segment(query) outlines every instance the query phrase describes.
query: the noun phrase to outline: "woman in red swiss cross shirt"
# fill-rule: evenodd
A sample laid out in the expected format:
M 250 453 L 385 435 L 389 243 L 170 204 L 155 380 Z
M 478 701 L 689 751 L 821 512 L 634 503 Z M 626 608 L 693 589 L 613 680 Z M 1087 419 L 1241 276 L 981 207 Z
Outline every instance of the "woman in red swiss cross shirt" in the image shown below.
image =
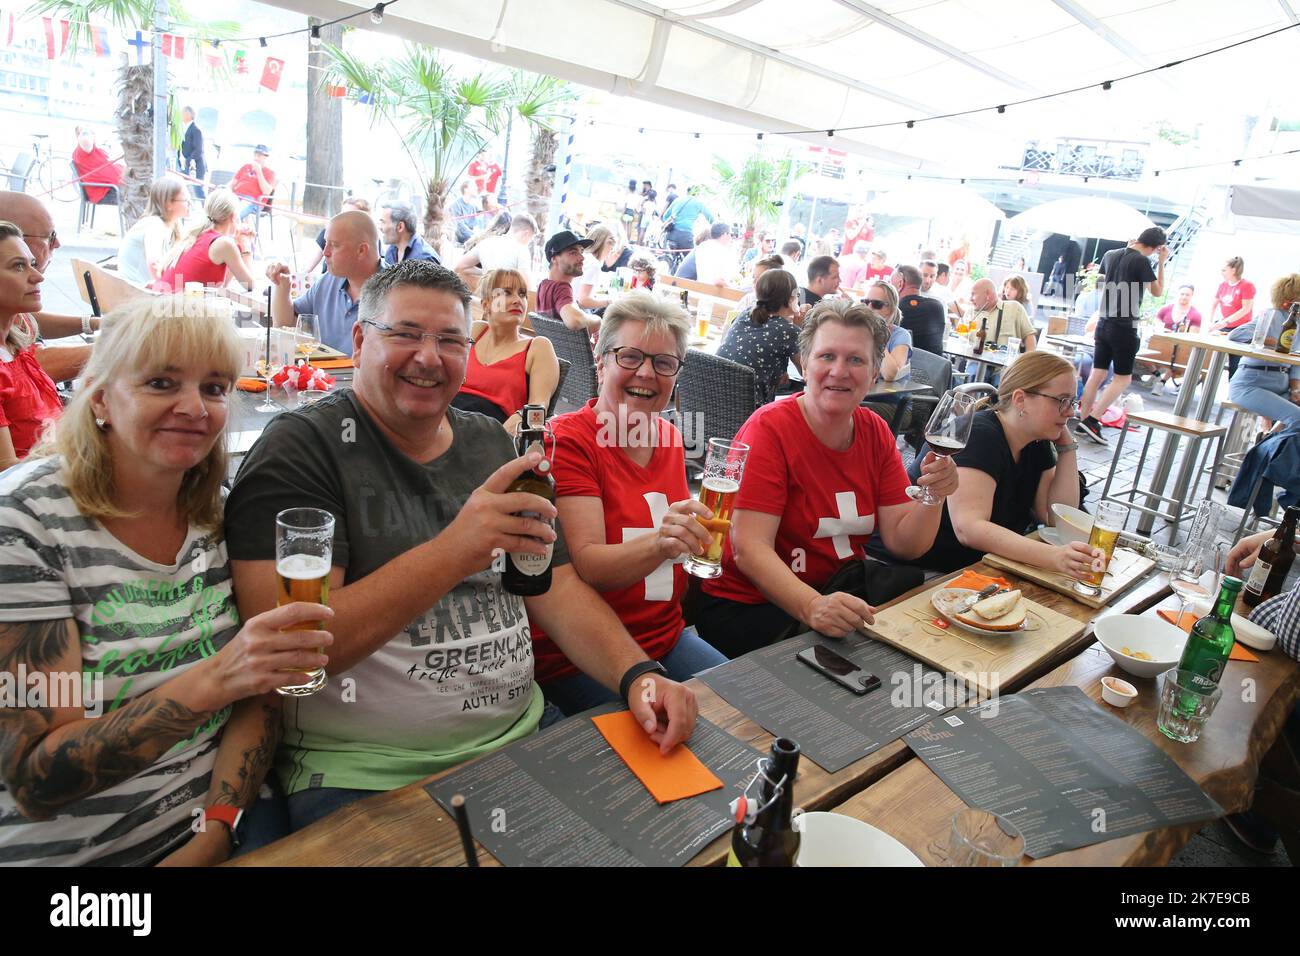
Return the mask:
M 731 657 L 775 641 L 795 622 L 829 636 L 840 637 L 874 620 L 874 610 L 864 599 L 844 592 L 820 593 L 835 571 L 848 560 L 862 558 L 864 545 L 877 529 L 888 552 L 902 559 L 915 559 L 929 550 L 941 525 L 942 505 L 924 506 L 906 494 L 908 482 L 893 437 L 881 418 L 860 404 L 874 385 L 889 335 L 884 321 L 864 305 L 824 299 L 806 317 L 799 340 L 807 385 L 804 393 L 758 408 L 735 437 L 751 447 L 736 501 L 730 538 L 724 551 L 722 577 L 705 582 L 697 622 L 702 637 Z M 928 454 L 919 481 L 940 501 L 957 489 L 957 470 L 951 458 Z
M 554 418 L 556 505 L 575 571 L 603 597 L 647 655 L 661 664 L 672 679 L 682 681 L 727 659 L 685 625 L 680 604 L 688 582 L 681 562 L 687 553 L 702 554 L 712 538 L 694 517 L 713 518 L 712 512 L 689 494 L 683 440 L 676 426 L 658 417 L 670 399 L 687 347 L 689 320 L 679 307 L 640 291 L 624 296 L 605 310 L 596 347 L 599 394 L 582 409 Z M 578 671 L 537 626 L 533 626 L 535 676 L 547 699 L 569 715 L 618 698 L 607 689 Z

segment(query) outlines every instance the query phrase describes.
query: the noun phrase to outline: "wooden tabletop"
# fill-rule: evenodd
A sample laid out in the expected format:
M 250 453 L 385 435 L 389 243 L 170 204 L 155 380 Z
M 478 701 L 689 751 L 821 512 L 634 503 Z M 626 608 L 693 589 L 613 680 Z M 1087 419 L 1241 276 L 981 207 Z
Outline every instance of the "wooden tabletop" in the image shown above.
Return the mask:
M 228 864 L 242 866 L 464 865 L 455 821 L 424 791 L 424 784 L 445 774 L 439 774 L 417 783 L 359 801 L 280 841 Z M 835 774 L 828 773 L 810 760 L 802 761 L 794 796 L 796 804 L 806 810 L 826 809 L 842 802 L 912 760 L 911 750 L 896 740 Z M 688 682 L 698 697 L 699 714 L 763 753 L 769 750 L 773 737 L 697 680 Z M 1005 679 L 1003 689 L 1009 692 L 1020 689 L 1075 654 L 1090 641 L 1090 627 L 1075 641 L 1021 673 Z M 1018 583 L 1028 598 L 1082 621 L 1090 621 L 1098 613 L 1066 597 L 1028 582 Z M 1122 597 L 1117 607 L 1106 613 L 1139 611 L 1169 593 L 1163 579 L 1154 576 Z M 692 866 L 718 865 L 726 859 L 730 833 L 721 836 L 690 861 Z M 972 566 L 980 573 L 1015 577 L 980 564 Z M 480 845 L 479 856 L 486 865 L 497 863 Z M 899 600 L 933 585 L 927 584 Z
M 1261 655 L 1258 663 L 1230 661 L 1221 684 L 1239 688 L 1248 679 L 1253 681 L 1253 698 L 1243 702 L 1244 693 L 1225 693 L 1198 742 L 1184 745 L 1165 737 L 1156 726 L 1158 695 L 1156 680 L 1141 680 L 1122 671 L 1100 644 L 1095 644 L 1033 683 L 1031 687 L 1078 686 L 1104 709 L 1158 745 L 1213 799 L 1229 813 L 1242 811 L 1250 805 L 1259 763 L 1280 732 L 1300 692 L 1300 665 L 1277 650 Z M 915 759 L 834 809 L 884 830 L 909 848 L 928 865 L 944 863 L 951 817 L 966 805 L 922 760 Z M 1036 861 L 1022 860 L 1023 865 L 1074 866 L 1156 866 L 1166 864 L 1205 824 L 1197 823 L 1140 833 L 1057 854 Z M 1137 686 L 1140 697 L 1128 707 L 1120 710 L 1100 702 L 1100 679 L 1111 674 Z
M 1250 345 L 1231 341 L 1226 336 L 1198 333 L 1178 333 L 1160 332 L 1151 336 L 1150 341 L 1165 340 L 1194 348 L 1254 359 L 1264 364 L 1281 365 L 1300 365 L 1300 353 L 1280 353 L 1270 349 L 1252 349 Z

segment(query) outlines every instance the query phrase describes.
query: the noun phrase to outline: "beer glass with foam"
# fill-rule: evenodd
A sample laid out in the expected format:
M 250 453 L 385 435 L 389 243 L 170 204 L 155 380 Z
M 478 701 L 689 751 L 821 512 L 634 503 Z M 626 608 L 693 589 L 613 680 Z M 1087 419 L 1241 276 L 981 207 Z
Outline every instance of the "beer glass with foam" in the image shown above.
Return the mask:
M 685 566 L 686 572 L 701 578 L 714 578 L 721 575 L 723 546 L 730 529 L 731 517 L 749 449 L 747 444 L 714 438 L 709 440 L 704 474 L 700 494 L 700 501 L 714 513 L 711 520 L 696 518 L 711 533 L 711 543 L 703 555 L 687 555 Z
M 335 518 L 330 512 L 313 508 L 295 508 L 282 511 L 276 517 L 277 606 L 299 601 L 327 605 Z M 322 690 L 326 683 L 326 673 L 322 667 L 307 672 L 307 682 L 278 687 L 276 691 L 285 696 L 308 696 Z M 295 630 L 322 630 L 323 622 L 311 621 L 295 626 Z
M 1093 596 L 1099 595 L 1106 570 L 1112 557 L 1118 538 L 1124 527 L 1130 512 L 1129 507 L 1112 501 L 1103 501 L 1098 507 L 1089 540 L 1090 547 L 1104 551 L 1104 557 L 1095 557 L 1092 569 L 1083 580 L 1074 585 L 1076 591 L 1081 594 Z

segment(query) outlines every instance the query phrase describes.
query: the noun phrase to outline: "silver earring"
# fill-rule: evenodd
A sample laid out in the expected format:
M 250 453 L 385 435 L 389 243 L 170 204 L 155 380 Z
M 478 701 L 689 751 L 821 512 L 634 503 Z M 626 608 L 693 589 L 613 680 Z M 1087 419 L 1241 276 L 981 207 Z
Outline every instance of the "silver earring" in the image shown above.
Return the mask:
M 95 423 L 98 429 L 102 431 L 105 431 L 108 423 L 107 423 L 106 419 L 100 418 L 96 418 Z
M 1019 412 L 1019 417 L 1022 419 L 1026 417 L 1026 413 L 1024 409 L 1020 409 Z

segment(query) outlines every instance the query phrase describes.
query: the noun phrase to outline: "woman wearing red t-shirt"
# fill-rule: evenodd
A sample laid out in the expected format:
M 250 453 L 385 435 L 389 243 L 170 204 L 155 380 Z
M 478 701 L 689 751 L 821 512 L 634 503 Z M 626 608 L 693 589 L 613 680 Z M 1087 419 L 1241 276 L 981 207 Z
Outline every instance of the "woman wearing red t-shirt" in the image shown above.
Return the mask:
M 886 324 L 866 306 L 841 300 L 823 300 L 808 314 L 799 337 L 807 391 L 756 410 L 735 438 L 751 446 L 733 515 L 732 532 L 724 551 L 722 577 L 706 582 L 697 621 L 702 637 L 732 657 L 777 640 L 796 621 L 827 636 L 842 637 L 874 619 L 874 610 L 863 598 L 843 592 L 819 593 L 837 569 L 849 560 L 862 557 L 863 547 L 877 528 L 888 552 L 902 559 L 915 559 L 930 550 L 940 526 L 942 507 L 923 505 L 906 495 L 908 481 L 892 435 L 881 418 L 860 404 L 874 385 L 888 339 Z M 920 482 L 941 500 L 957 488 L 957 472 L 951 458 L 926 455 Z
M 171 250 L 172 259 L 152 288 L 161 292 L 183 292 L 185 282 L 200 282 L 207 286 L 224 286 L 232 276 L 246 288 L 252 290 L 252 278 L 247 265 L 249 232 L 241 228 L 237 215 L 237 201 L 233 193 L 225 189 L 215 189 L 209 192 L 205 204 L 205 219 Z
M 508 433 L 515 435 L 521 422 L 521 410 L 526 403 L 548 407 L 559 379 L 559 367 L 552 343 L 543 336 L 527 337 L 520 332 L 527 309 L 527 279 L 515 270 L 493 270 L 483 276 L 478 288 L 484 319 L 474 323 L 471 333 L 473 341 L 467 362 L 465 379 L 452 404 L 464 410 L 480 412 L 503 422 Z
M 35 332 L 23 315 L 39 312 L 42 308 L 40 286 L 43 278 L 18 226 L 0 220 L 0 381 L 0 471 L 25 458 L 47 424 L 59 416 L 62 406 L 54 383 L 37 362 L 33 347 Z
M 596 348 L 599 395 L 580 410 L 554 418 L 556 503 L 574 569 L 605 599 L 646 654 L 663 665 L 671 679 L 682 681 L 726 659 L 685 625 L 680 604 L 688 581 L 681 563 L 687 553 L 702 554 L 711 538 L 694 517 L 713 518 L 711 511 L 689 495 L 682 436 L 674 425 L 658 417 L 669 401 L 686 350 L 690 323 L 678 307 L 643 293 L 631 293 L 606 309 Z M 535 677 L 548 699 L 568 715 L 618 698 L 608 690 L 576 670 L 560 650 L 534 626 Z
M 1253 305 L 1257 290 L 1253 283 L 1243 280 L 1244 262 L 1241 257 L 1233 257 L 1226 261 L 1222 271 L 1223 281 L 1218 288 L 1208 321 L 1212 332 L 1225 332 L 1251 322 Z M 1216 315 L 1222 320 L 1216 324 Z

